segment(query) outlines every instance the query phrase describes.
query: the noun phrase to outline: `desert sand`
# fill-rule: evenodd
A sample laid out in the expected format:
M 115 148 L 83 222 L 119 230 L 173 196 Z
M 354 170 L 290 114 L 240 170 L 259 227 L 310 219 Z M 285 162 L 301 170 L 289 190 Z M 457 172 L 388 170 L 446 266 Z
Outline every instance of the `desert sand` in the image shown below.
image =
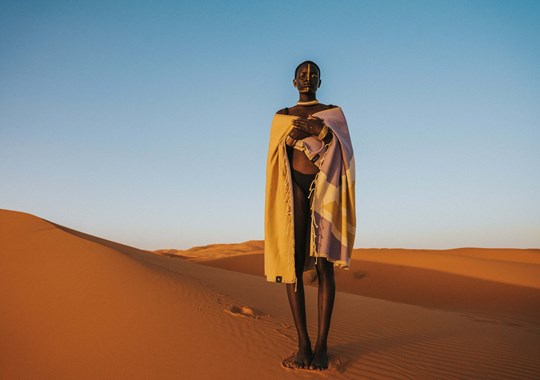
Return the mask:
M 431 250 L 369 249 L 355 250 L 350 270 L 335 270 L 338 290 L 329 341 L 330 368 L 323 372 L 283 369 L 279 362 L 295 350 L 295 333 L 283 285 L 266 282 L 262 274 L 263 244 L 259 241 L 201 247 L 180 251 L 172 249 L 150 252 L 85 234 L 23 212 L 0 210 L 0 379 L 278 379 L 317 378 L 359 379 L 538 379 L 540 373 L 540 250 L 468 248 L 438 251 Z M 316 336 L 316 286 L 307 286 L 306 293 L 310 334 Z M 317 283 L 313 273 L 306 273 L 306 283 Z

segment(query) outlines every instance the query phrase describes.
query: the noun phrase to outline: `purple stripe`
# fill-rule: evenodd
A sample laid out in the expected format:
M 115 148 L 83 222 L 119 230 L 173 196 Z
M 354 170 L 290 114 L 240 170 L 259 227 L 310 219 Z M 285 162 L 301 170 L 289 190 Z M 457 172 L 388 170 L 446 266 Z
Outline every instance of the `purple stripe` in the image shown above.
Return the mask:
M 317 250 L 320 256 L 328 257 L 332 261 L 344 261 L 348 264 L 350 259 L 349 255 L 349 251 L 347 247 L 341 244 L 340 240 L 334 236 L 331 230 L 331 223 L 325 219 L 318 213 L 314 212 L 315 223 L 318 227 L 316 244 Z
M 329 150 L 326 154 L 324 161 L 321 167 L 321 171 L 323 171 L 327 177 L 327 182 L 328 182 L 337 187 L 339 187 L 341 180 L 341 167 L 342 159 L 340 153 L 336 148 L 336 144 L 332 144 L 329 148 Z

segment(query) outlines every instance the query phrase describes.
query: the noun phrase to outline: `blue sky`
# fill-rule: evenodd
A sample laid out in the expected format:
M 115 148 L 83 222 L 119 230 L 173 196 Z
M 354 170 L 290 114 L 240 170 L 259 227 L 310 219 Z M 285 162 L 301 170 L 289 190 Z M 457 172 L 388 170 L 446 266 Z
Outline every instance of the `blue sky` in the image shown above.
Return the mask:
M 347 116 L 356 154 L 358 226 L 356 247 L 448 248 L 466 246 L 495 247 L 540 247 L 540 36 L 540 3 L 535 1 L 202 1 L 183 3 L 173 1 L 7 2 L 0 4 L 0 208 L 25 211 L 81 231 L 146 249 L 178 248 L 263 238 L 265 162 L 270 122 L 275 111 L 298 100 L 291 82 L 295 65 L 308 58 L 317 62 L 323 71 L 319 100 L 341 106 Z

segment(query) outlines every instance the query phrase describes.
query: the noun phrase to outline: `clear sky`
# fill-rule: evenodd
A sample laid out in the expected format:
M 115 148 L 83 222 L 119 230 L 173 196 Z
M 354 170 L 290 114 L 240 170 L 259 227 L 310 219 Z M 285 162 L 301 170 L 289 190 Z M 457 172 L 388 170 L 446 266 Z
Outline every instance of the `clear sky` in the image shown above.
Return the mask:
M 448 248 L 466 246 L 495 247 L 540 247 L 540 1 L 273 1 L 34 1 L 2 1 L 0 8 L 0 208 L 24 211 L 85 232 L 145 249 L 178 248 L 263 238 L 265 167 L 270 122 L 276 110 L 294 104 L 298 95 L 292 85 L 294 67 L 305 59 L 315 60 L 321 68 L 322 85 L 317 96 L 323 102 L 341 105 L 347 117 L 356 155 L 358 229 L 356 247 Z

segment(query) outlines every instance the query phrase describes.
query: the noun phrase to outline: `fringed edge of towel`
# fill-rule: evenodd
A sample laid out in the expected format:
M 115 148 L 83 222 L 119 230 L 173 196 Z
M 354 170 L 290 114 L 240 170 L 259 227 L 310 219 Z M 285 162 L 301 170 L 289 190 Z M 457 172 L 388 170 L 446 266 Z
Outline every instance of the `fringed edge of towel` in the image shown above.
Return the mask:
M 289 239 L 289 244 L 287 256 L 288 269 L 291 270 L 294 275 L 295 293 L 297 289 L 297 282 L 295 267 L 295 255 L 294 253 L 295 249 L 294 226 L 294 203 L 292 195 L 292 176 L 287 154 L 285 140 L 281 145 L 283 161 L 285 161 L 283 166 L 285 181 L 285 192 L 286 206 L 287 210 L 286 215 L 287 230 L 293 236 Z
M 311 219 L 310 244 L 310 256 L 315 256 L 315 264 L 317 264 L 318 257 L 320 256 L 317 247 L 317 237 L 320 236 L 318 233 L 320 227 L 316 224 L 315 219 L 313 201 L 311 201 L 310 204 Z M 329 150 L 329 145 L 335 143 L 336 136 L 335 133 L 331 141 L 327 144 L 325 144 L 325 150 L 323 155 L 320 159 L 319 167 L 323 167 L 322 166 Z M 321 170 L 319 170 L 316 175 L 315 178 L 310 187 L 310 190 L 308 198 L 311 200 L 311 198 L 315 190 L 316 186 Z

